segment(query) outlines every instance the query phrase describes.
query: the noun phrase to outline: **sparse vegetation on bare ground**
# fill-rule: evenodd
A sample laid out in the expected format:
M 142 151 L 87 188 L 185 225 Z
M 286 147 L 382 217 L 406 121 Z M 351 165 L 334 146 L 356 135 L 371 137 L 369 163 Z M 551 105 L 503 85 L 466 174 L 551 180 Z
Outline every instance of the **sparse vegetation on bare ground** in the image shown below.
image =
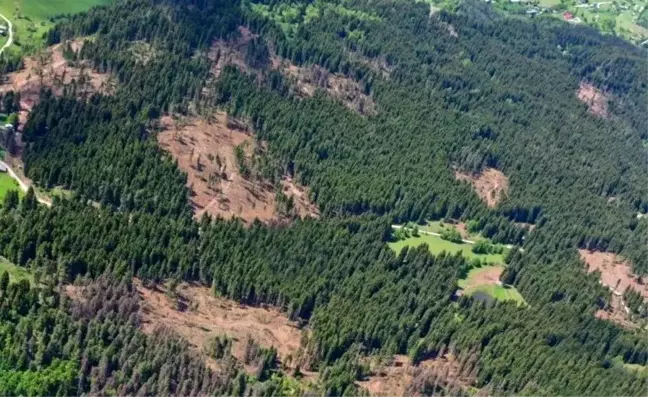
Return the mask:
M 630 310 L 624 300 L 624 293 L 629 290 L 636 291 L 642 298 L 644 302 L 648 302 L 648 287 L 646 284 L 645 278 L 634 274 L 629 263 L 614 253 L 593 251 L 580 249 L 579 254 L 581 258 L 587 267 L 587 271 L 591 273 L 596 271 L 600 272 L 600 283 L 609 289 L 611 294 L 611 301 L 607 304 L 606 308 L 598 310 L 595 314 L 598 318 L 609 320 L 626 327 L 633 328 L 637 327 L 636 323 L 631 321 Z
M 450 351 L 442 351 L 440 355 L 434 358 L 426 359 L 415 365 L 408 356 L 398 355 L 388 358 L 372 357 L 368 358 L 370 369 L 370 375 L 365 379 L 357 382 L 365 389 L 373 396 L 414 396 L 429 395 L 431 391 L 436 392 L 443 390 L 465 391 L 474 384 L 478 370 L 476 354 L 465 354 L 458 357 Z
M 206 213 L 214 217 L 219 216 L 226 218 L 237 217 L 250 224 L 256 217 L 263 222 L 280 221 L 293 212 L 300 216 L 318 216 L 317 207 L 310 202 L 306 189 L 296 184 L 289 178 L 284 178 L 281 182 L 282 193 L 292 203 L 289 210 L 277 208 L 276 187 L 257 175 L 252 164 L 255 156 L 264 151 L 263 143 L 255 139 L 244 122 L 230 118 L 224 112 L 218 112 L 207 118 L 180 118 L 167 116 L 162 118 L 162 131 L 157 134 L 158 144 L 176 160 L 179 168 L 187 173 L 187 185 L 190 190 L 190 200 L 197 218 Z
M 605 118 L 609 117 L 608 106 L 608 99 L 606 95 L 592 84 L 591 83 L 581 82 L 581 83 L 577 92 L 577 96 L 580 101 L 586 104 L 591 113 L 597 116 Z
M 9 91 L 13 91 L 21 94 L 21 110 L 19 114 L 19 121 L 22 125 L 26 120 L 29 112 L 38 101 L 41 88 L 50 88 L 57 95 L 62 94 L 64 86 L 68 86 L 75 82 L 78 96 L 85 96 L 95 92 L 101 92 L 108 93 L 114 90 L 110 76 L 93 71 L 85 62 L 78 62 L 73 66 L 64 58 L 63 51 L 68 46 L 73 51 L 79 51 L 83 44 L 83 39 L 71 41 L 40 50 L 36 55 L 24 59 L 24 68 L 16 72 L 9 73 L 0 86 L 0 93 L 5 93 Z
M 319 88 L 335 99 L 340 101 L 349 108 L 361 114 L 371 115 L 377 112 L 375 103 L 371 95 L 365 92 L 360 83 L 340 73 L 334 74 L 318 65 L 298 66 L 287 60 L 281 58 L 271 51 L 267 69 L 279 71 L 291 81 L 298 96 L 307 97 L 312 97 Z M 265 71 L 246 62 L 246 54 L 247 48 L 251 41 L 258 37 L 245 27 L 241 26 L 237 29 L 240 34 L 236 40 L 215 40 L 208 56 L 215 61 L 213 69 L 214 78 L 218 78 L 226 65 L 232 65 L 237 67 L 241 70 L 250 73 L 256 73 L 260 78 Z M 388 74 L 390 70 L 385 60 L 372 62 L 372 66 Z
M 457 180 L 470 182 L 478 196 L 490 207 L 494 207 L 507 195 L 509 186 L 508 178 L 499 170 L 492 168 L 488 168 L 477 174 L 472 174 L 456 171 L 455 172 L 455 177 Z

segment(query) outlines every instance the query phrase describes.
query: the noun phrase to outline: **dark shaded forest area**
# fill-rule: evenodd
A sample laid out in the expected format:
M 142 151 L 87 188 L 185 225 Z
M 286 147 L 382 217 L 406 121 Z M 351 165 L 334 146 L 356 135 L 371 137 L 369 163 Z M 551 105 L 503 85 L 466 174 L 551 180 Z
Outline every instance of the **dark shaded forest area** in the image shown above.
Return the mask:
M 72 85 L 61 98 L 44 89 L 24 128 L 26 174 L 40 186 L 72 189 L 72 199 L 56 199 L 52 208 L 37 205 L 32 191 L 19 203 L 9 194 L 0 211 L 0 255 L 30 270 L 39 284 L 0 282 L 0 392 L 7 395 L 174 394 L 280 395 L 285 391 L 276 377 L 263 382 L 246 375 L 234 364 L 214 371 L 186 349 L 186 342 L 166 332 L 147 337 L 138 330 L 137 300 L 130 281 L 135 276 L 153 283 L 169 279 L 195 281 L 212 287 L 214 293 L 249 305 L 272 304 L 311 327 L 308 367 L 323 374 L 315 393 L 332 396 L 362 394 L 355 381 L 363 376 L 359 355 L 407 353 L 415 363 L 436 356 L 448 347 L 477 355 L 477 387 L 493 395 L 644 395 L 647 376 L 614 363 L 647 365 L 648 349 L 644 330 L 631 331 L 593 317 L 612 297 L 578 258 L 577 247 L 616 252 L 630 259 L 637 274 L 647 274 L 646 219 L 636 215 L 648 211 L 644 108 L 648 86 L 644 51 L 617 39 L 549 19 L 525 21 L 504 18 L 484 5 L 466 1 L 455 12 L 430 15 L 428 5 L 405 2 L 351 0 L 337 5 L 372 15 L 322 11 L 287 34 L 278 23 L 238 1 L 176 0 L 123 0 L 67 19 L 48 34 L 51 45 L 80 36 L 93 36 L 74 57 L 89 60 L 95 69 L 118 77 L 116 94 L 78 98 Z M 185 176 L 157 146 L 154 135 L 162 113 L 201 114 L 217 107 L 250 121 L 256 135 L 269 144 L 260 173 L 275 182 L 287 174 L 308 187 L 323 216 L 286 225 L 243 224 L 237 220 L 193 219 Z M 425 246 L 394 253 L 387 247 L 392 223 L 446 218 L 475 220 L 486 237 L 524 247 L 510 252 L 503 278 L 525 297 L 528 307 L 508 302 L 488 304 L 466 297 L 456 298 L 457 282 L 471 266 L 461 255 L 431 255 Z M 258 68 L 267 68 L 270 52 L 299 65 L 315 64 L 358 82 L 376 102 L 376 115 L 361 115 L 321 92 L 308 99 L 294 95 L 289 78 L 269 69 L 253 75 L 228 66 L 215 81 L 210 72 L 214 62 L 207 55 L 213 40 L 238 38 L 241 24 L 260 36 L 248 56 Z M 476 173 L 486 168 L 499 168 L 510 180 L 510 192 L 496 208 L 486 207 L 469 185 L 455 180 L 453 169 Z M 582 80 L 594 84 L 610 96 L 610 119 L 593 116 L 575 94 Z M 85 298 L 70 301 L 62 290 L 76 279 L 86 279 Z M 151 44 L 156 54 L 146 63 L 138 62 L 131 48 L 135 41 Z M 515 225 L 517 221 L 536 225 L 532 234 Z M 384 63 L 388 76 L 375 69 L 376 62 Z M 466 391 L 450 389 L 431 392 L 459 394 Z M 270 10 L 283 2 L 268 2 Z

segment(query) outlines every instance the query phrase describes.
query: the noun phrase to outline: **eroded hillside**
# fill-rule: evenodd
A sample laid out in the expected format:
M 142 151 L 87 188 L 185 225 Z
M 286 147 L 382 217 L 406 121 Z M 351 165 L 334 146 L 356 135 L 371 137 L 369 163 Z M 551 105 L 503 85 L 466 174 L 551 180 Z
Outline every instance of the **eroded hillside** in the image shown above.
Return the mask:
M 115 87 L 110 75 L 95 72 L 85 61 L 69 62 L 64 55 L 64 51 L 78 52 L 83 45 L 85 39 L 77 39 L 49 47 L 42 50 L 36 55 L 25 58 L 24 67 L 20 70 L 6 75 L 0 87 L 0 93 L 5 93 L 9 91 L 20 93 L 21 103 L 21 109 L 19 113 L 19 120 L 21 124 L 25 122 L 29 112 L 38 101 L 41 89 L 48 88 L 52 90 L 55 95 L 61 95 L 65 88 L 69 89 L 74 87 L 78 96 L 85 97 L 93 92 L 112 93 Z
M 325 92 L 332 98 L 338 100 L 350 109 L 364 115 L 372 115 L 377 113 L 376 105 L 370 93 L 363 87 L 361 83 L 341 73 L 332 73 L 317 64 L 300 66 L 280 57 L 269 47 L 259 62 L 249 58 L 249 47 L 253 41 L 259 40 L 259 36 L 251 32 L 247 27 L 238 26 L 239 35 L 236 39 L 228 40 L 217 40 L 213 43 L 208 56 L 215 61 L 213 69 L 213 76 L 217 79 L 226 65 L 232 65 L 247 73 L 255 73 L 260 80 L 270 71 L 278 71 L 287 79 L 294 88 L 294 93 L 301 97 L 311 97 L 319 90 Z M 364 61 L 372 67 L 387 76 L 390 70 L 385 61 Z
M 264 143 L 255 139 L 253 134 L 244 122 L 229 117 L 223 112 L 218 112 L 208 118 L 192 117 L 175 118 L 167 116 L 162 118 L 162 131 L 157 134 L 158 144 L 176 160 L 179 168 L 188 174 L 187 185 L 190 191 L 189 199 L 197 219 L 206 213 L 214 217 L 232 218 L 237 217 L 248 223 L 258 219 L 264 222 L 279 221 L 295 216 L 318 216 L 319 212 L 316 206 L 310 202 L 306 188 L 298 185 L 288 177 L 283 177 L 277 188 L 256 172 L 254 161 L 265 152 Z

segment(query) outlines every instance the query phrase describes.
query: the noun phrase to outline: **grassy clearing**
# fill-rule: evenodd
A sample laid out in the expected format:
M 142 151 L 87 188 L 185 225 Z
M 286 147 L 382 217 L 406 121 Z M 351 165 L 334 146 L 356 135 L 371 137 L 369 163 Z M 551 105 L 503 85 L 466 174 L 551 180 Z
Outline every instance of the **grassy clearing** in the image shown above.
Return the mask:
M 26 279 L 33 283 L 33 278 L 31 274 L 25 269 L 15 265 L 3 257 L 0 256 L 0 275 L 6 270 L 9 274 L 11 282 L 17 282 L 21 280 Z
M 61 187 L 55 187 L 51 189 L 45 189 L 37 186 L 36 190 L 37 196 L 43 196 L 52 199 L 56 197 L 63 199 L 70 199 L 73 195 L 73 191 L 65 189 Z
M 539 0 L 538 4 L 540 7 L 547 8 L 551 8 L 557 6 L 561 4 L 561 1 L 559 0 Z
M 636 364 L 625 363 L 622 357 L 617 356 L 612 359 L 612 361 L 616 367 L 621 368 L 629 372 L 633 372 L 638 375 L 642 375 L 644 376 L 648 375 L 648 366 Z
M 22 198 L 22 192 L 17 182 L 6 173 L 0 173 L 0 206 L 6 194 L 10 190 L 17 190 Z
M 113 0 L 3 0 L 0 3 L 0 12 L 13 23 L 14 33 L 14 44 L 7 50 L 16 53 L 33 51 L 43 45 L 43 38 L 47 31 L 54 25 L 56 18 L 66 15 L 78 13 L 86 10 L 94 6 L 109 4 Z M 6 42 L 6 37 L 2 37 L 2 43 Z
M 490 297 L 496 300 L 503 301 L 511 300 L 517 302 L 518 304 L 527 305 L 524 299 L 518 291 L 514 287 L 508 286 L 507 287 L 496 285 L 482 285 L 470 289 L 465 291 L 466 296 L 474 296 L 482 294 Z
M 393 249 L 398 254 L 405 246 L 414 247 L 424 244 L 427 244 L 431 253 L 437 255 L 444 251 L 448 253 L 452 253 L 461 252 L 462 256 L 471 259 L 475 258 L 487 263 L 502 264 L 504 263 L 504 255 L 507 253 L 499 254 L 476 254 L 472 252 L 472 244 L 459 244 L 448 241 L 436 236 L 422 234 L 418 237 L 411 237 L 398 241 L 388 243 L 389 247 Z
M 504 266 L 485 266 L 471 269 L 465 278 L 458 281 L 458 286 L 464 290 L 464 294 L 468 296 L 481 296 L 502 301 L 509 300 L 515 301 L 519 304 L 526 304 L 525 300 L 517 290 L 511 286 L 505 286 L 499 283 L 499 277 L 504 269 Z
M 641 374 L 648 375 L 648 366 L 644 366 L 639 364 L 633 364 L 623 363 L 623 368 L 629 371 L 634 372 Z
M 440 221 L 430 221 L 425 225 L 417 225 L 420 230 L 437 233 L 441 233 L 444 231 L 449 229 L 450 227 L 449 225 Z
M 616 29 L 627 36 L 639 40 L 648 37 L 648 29 L 635 23 L 633 15 L 631 11 L 627 11 L 619 14 L 616 18 Z

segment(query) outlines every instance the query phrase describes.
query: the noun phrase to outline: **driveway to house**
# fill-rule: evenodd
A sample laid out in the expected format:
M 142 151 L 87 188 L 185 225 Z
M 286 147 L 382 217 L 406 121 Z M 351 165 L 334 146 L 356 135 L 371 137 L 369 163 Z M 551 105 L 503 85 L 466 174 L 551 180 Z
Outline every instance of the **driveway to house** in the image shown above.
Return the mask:
M 10 165 L 5 162 L 0 160 L 0 165 L 6 167 L 8 174 L 15 180 L 16 180 L 20 187 L 23 192 L 27 192 L 29 188 L 29 184 L 20 178 L 16 173 L 10 166 Z M 49 207 L 53 206 L 51 200 L 47 198 L 41 197 L 37 194 L 36 197 L 38 202 Z
M 0 54 L 2 54 L 6 48 L 8 48 L 13 42 L 13 29 L 12 22 L 7 18 L 4 15 L 0 14 L 0 18 L 4 19 L 6 21 L 8 30 L 9 37 L 7 41 L 4 46 L 0 49 Z

